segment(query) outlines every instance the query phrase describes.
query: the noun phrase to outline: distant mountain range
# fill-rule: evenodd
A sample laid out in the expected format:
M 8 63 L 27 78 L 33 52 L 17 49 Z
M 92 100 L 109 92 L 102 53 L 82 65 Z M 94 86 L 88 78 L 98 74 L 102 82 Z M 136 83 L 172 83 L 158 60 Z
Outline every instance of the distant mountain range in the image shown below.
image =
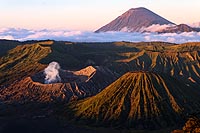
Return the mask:
M 192 31 L 196 32 L 200 31 L 200 29 L 198 28 L 193 28 L 185 24 L 176 25 L 176 24 L 166 19 L 147 9 L 142 7 L 138 8 L 133 8 L 129 10 L 106 25 L 102 27 L 95 31 L 96 32 L 105 32 L 112 31 L 131 32 L 149 32 L 168 33 L 173 33 L 188 32 L 192 32 Z

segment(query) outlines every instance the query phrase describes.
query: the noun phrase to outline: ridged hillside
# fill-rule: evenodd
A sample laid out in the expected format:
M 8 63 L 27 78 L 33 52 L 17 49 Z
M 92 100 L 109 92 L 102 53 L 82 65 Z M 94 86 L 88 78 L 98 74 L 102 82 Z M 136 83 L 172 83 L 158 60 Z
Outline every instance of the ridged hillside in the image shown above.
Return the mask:
M 67 111 L 66 115 L 68 115 L 73 119 L 86 124 L 122 127 L 126 127 L 140 129 L 152 129 L 177 125 L 177 123 L 182 121 L 182 115 L 194 111 L 200 107 L 200 90 L 197 90 L 171 77 L 166 76 L 162 76 L 154 73 L 148 72 L 141 72 L 128 72 L 106 88 L 101 92 L 95 96 L 77 102 L 73 102 L 67 107 Z
M 92 96 L 98 93 L 114 80 L 116 79 L 116 75 L 112 73 L 107 69 L 102 67 L 99 67 L 95 68 L 91 66 L 88 67 L 80 70 L 81 71 L 76 71 L 66 72 L 62 70 L 63 72 L 60 71 L 61 82 L 57 83 L 48 84 L 44 84 L 44 80 L 45 76 L 44 76 L 43 72 L 38 73 L 30 77 L 25 78 L 19 81 L 15 82 L 11 84 L 7 87 L 2 89 L 0 89 L 0 101 L 2 101 L 5 103 L 29 103 L 33 102 L 44 103 L 64 102 L 65 103 L 86 97 Z
M 13 82 L 18 81 L 26 77 L 31 76 L 43 70 L 50 62 L 55 61 L 59 63 L 64 70 L 79 70 L 85 67 L 90 66 L 98 66 L 103 67 L 110 70 L 114 73 L 120 76 L 129 71 L 141 70 L 145 70 L 152 71 L 159 73 L 165 73 L 174 77 L 184 79 L 185 82 L 189 82 L 197 84 L 200 84 L 200 43 L 194 42 L 193 43 L 179 44 L 180 45 L 161 42 L 147 42 L 135 43 L 125 42 L 103 43 L 74 43 L 51 41 L 43 41 L 39 42 L 33 42 L 33 44 L 25 44 L 23 43 L 15 48 L 7 52 L 5 56 L 0 57 L 0 85 L 8 85 Z
M 8 51 L 8 53 L 0 59 L 1 64 L 0 65 L 0 85 L 5 84 L 7 85 L 13 83 L 14 81 L 22 79 L 22 78 L 30 76 L 44 69 L 47 66 L 40 63 L 39 62 L 41 59 L 46 57 L 51 51 L 50 45 L 54 42 L 52 41 L 46 41 L 48 42 L 43 42 L 34 44 L 18 45 L 18 46 Z M 45 46 L 42 45 L 47 45 Z
M 141 49 L 139 52 L 125 53 L 120 54 L 127 57 L 126 59 L 118 60 L 117 62 L 121 65 L 120 67 L 125 71 L 145 70 L 152 71 L 159 73 L 164 73 L 168 75 L 170 75 L 174 77 L 184 79 L 185 81 L 200 84 L 200 44 L 198 43 L 185 43 L 187 44 L 173 45 L 153 45 L 155 44 L 148 46 L 144 45 L 143 47 L 138 45 L 137 47 Z
M 180 24 L 175 26 L 174 26 L 166 28 L 166 29 L 160 31 L 160 33 L 175 33 L 190 32 L 199 32 L 199 29 L 195 28 L 193 28 L 185 24 Z

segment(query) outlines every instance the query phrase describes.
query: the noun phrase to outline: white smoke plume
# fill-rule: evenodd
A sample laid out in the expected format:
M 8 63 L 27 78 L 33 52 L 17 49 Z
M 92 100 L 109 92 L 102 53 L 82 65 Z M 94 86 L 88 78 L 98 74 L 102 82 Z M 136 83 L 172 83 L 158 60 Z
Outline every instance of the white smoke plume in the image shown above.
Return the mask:
M 47 69 L 46 67 L 44 71 L 45 77 L 45 81 L 44 82 L 45 84 L 49 84 L 59 82 L 61 82 L 61 77 L 60 79 L 59 73 L 60 65 L 56 62 L 52 62 L 48 65 Z

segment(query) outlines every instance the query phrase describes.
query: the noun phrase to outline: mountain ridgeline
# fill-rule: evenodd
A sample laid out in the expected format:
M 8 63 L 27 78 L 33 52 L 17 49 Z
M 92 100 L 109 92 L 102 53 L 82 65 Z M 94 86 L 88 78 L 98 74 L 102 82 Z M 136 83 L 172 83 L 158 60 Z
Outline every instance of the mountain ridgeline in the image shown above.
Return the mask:
M 196 28 L 193 28 L 185 24 L 176 25 L 176 24 L 168 20 L 149 10 L 143 7 L 138 7 L 140 8 L 133 8 L 127 11 L 117 18 L 104 26 L 95 31 L 96 33 L 103 32 L 115 31 L 128 32 L 152 32 L 151 30 L 149 31 L 148 28 L 152 26 L 156 26 L 157 28 L 156 28 L 157 30 L 155 32 L 155 28 L 153 32 L 163 33 L 172 33 L 191 32 L 195 32 L 200 31 L 200 29 Z M 159 26 L 163 26 L 166 28 L 158 28 Z
M 108 126 L 108 125 L 117 127 L 119 126 L 132 128 L 139 129 L 146 129 L 164 128 L 175 125 L 182 120 L 181 115 L 187 112 L 188 113 L 200 107 L 200 91 L 186 85 L 171 77 L 162 75 L 164 76 L 149 72 L 144 72 L 140 71 L 138 72 L 128 72 L 106 88 L 101 92 L 95 96 L 78 102 L 73 102 L 69 105 L 68 112 L 72 112 L 73 118 L 84 123 L 89 124 L 98 124 Z
M 13 117 L 13 119 L 32 116 L 33 120 L 39 116 L 51 117 L 55 115 L 74 122 L 96 126 L 114 127 L 139 129 L 157 129 L 170 128 L 175 126 L 182 127 L 184 122 L 189 118 L 188 115 L 199 111 L 200 105 L 200 101 L 199 97 L 200 93 L 200 43 L 195 42 L 180 44 L 175 44 L 164 42 L 140 42 L 136 43 L 128 42 L 90 43 L 80 43 L 48 40 L 44 41 L 30 41 L 26 42 L 8 41 L 0 41 L 0 49 L 10 42 L 10 48 L 5 49 L 0 58 L 0 105 L 3 109 L 0 113 L 3 117 L 1 123 Z M 51 83 L 45 84 L 46 77 L 44 72 L 50 62 L 58 62 L 60 66 L 59 73 L 60 80 Z M 0 131 L 4 127 L 0 126 Z M 17 113 L 13 110 L 19 110 Z
M 16 101 L 19 103 L 29 103 L 30 101 L 35 102 L 47 103 L 56 102 L 65 103 L 86 97 L 88 97 L 94 95 L 98 93 L 114 80 L 115 80 L 117 76 L 112 73 L 108 70 L 102 67 L 99 67 L 95 68 L 91 66 L 88 67 L 79 71 L 70 72 L 66 72 L 60 71 L 60 75 L 62 80 L 60 82 L 51 84 L 44 84 L 44 81 L 45 77 L 43 73 L 43 72 L 38 73 L 34 76 L 25 78 L 10 85 L 7 88 L 0 90 L 0 99 L 9 103 L 15 103 Z
M 34 90 L 35 83 L 41 84 L 41 88 L 45 88 L 44 79 L 45 79 L 44 70 L 50 62 L 57 61 L 61 66 L 60 75 L 62 80 L 59 84 L 60 88 L 64 88 L 71 91 L 67 93 L 63 92 L 59 94 L 66 95 L 65 101 L 70 101 L 72 95 L 76 99 L 94 95 L 95 95 L 122 75 L 130 71 L 149 71 L 169 75 L 197 88 L 200 84 L 200 47 L 199 43 L 188 43 L 179 45 L 160 42 L 140 43 L 119 42 L 111 43 L 74 43 L 50 41 L 43 41 L 31 44 L 19 45 L 15 48 L 8 51 L 6 55 L 0 58 L 1 63 L 0 68 L 0 77 L 1 88 L 7 88 L 5 89 L 1 89 L 1 93 L 7 92 L 1 97 L 9 97 L 5 94 L 17 97 L 18 93 L 23 95 L 20 97 L 27 97 L 25 93 L 21 93 L 20 88 L 27 90 L 31 88 Z M 28 85 L 27 81 L 28 81 L 33 85 Z M 40 87 L 37 84 L 36 88 Z M 19 88 L 14 91 L 14 88 Z
M 125 31 L 126 29 L 133 32 L 134 31 L 140 31 L 140 29 L 144 27 L 148 27 L 154 24 L 158 24 L 162 25 L 167 24 L 175 24 L 165 19 L 149 10 L 145 8 L 141 7 L 139 8 L 133 8 L 129 10 L 114 20 L 108 24 L 97 30 L 96 32 L 116 31 Z

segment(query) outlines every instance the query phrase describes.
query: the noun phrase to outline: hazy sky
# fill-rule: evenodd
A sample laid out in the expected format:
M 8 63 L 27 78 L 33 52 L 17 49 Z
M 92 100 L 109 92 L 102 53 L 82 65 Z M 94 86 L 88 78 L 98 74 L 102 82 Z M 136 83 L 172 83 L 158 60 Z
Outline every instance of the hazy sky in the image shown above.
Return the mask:
M 200 22 L 200 0 L 0 0 L 0 28 L 6 28 L 11 27 L 18 28 L 41 29 L 58 29 L 81 30 L 95 30 L 109 22 L 126 11 L 131 8 L 141 7 L 145 7 L 160 15 L 173 22 L 178 24 L 183 22 L 185 23 Z

